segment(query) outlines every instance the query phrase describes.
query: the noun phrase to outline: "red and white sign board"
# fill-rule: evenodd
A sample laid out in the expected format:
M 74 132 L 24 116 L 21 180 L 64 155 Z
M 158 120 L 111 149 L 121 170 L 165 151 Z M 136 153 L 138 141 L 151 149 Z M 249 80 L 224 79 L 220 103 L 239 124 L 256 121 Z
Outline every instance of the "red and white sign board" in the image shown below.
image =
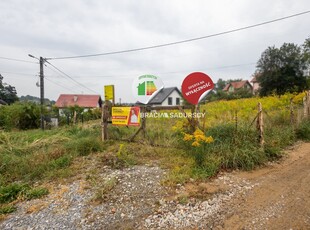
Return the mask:
M 184 99 L 186 99 L 189 103 L 197 105 L 202 98 L 211 90 L 214 88 L 214 84 L 212 80 L 208 75 L 201 72 L 195 72 L 190 74 L 183 80 L 182 87 L 182 92 Z

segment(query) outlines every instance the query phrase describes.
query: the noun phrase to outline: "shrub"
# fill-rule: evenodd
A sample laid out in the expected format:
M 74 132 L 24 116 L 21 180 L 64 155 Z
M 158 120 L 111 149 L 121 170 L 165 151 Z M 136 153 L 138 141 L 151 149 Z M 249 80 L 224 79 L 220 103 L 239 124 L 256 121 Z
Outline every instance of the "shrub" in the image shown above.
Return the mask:
M 40 123 L 40 106 L 34 103 L 28 102 L 19 102 L 14 104 L 6 106 L 2 106 L 0 109 L 0 127 L 5 128 L 3 129 L 9 130 L 15 128 L 21 129 L 23 130 L 35 128 L 38 128 Z

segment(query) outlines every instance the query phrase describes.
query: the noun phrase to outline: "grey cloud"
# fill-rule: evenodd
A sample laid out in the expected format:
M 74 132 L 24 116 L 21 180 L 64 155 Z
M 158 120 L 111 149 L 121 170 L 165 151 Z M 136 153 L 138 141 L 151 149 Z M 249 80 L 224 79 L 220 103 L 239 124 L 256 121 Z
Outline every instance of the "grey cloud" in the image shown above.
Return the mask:
M 233 1 L 228 0 L 214 1 L 197 0 L 193 1 L 185 0 L 156 1 L 130 0 L 110 1 L 84 0 L 23 0 L 0 1 L 0 45 L 1 55 L 13 58 L 29 59 L 26 54 L 31 53 L 37 56 L 52 57 L 80 55 L 123 50 L 166 43 L 207 35 L 241 27 L 285 16 L 310 9 L 310 2 L 306 0 L 297 1 L 287 0 L 264 1 L 259 0 L 249 1 L 245 0 Z M 249 65 L 227 68 L 213 68 L 225 66 L 251 63 L 257 61 L 264 50 L 269 46 L 275 45 L 279 46 L 285 42 L 292 42 L 300 44 L 309 36 L 309 22 L 310 14 L 272 24 L 235 33 L 189 43 L 138 52 L 82 59 L 62 60 L 55 60 L 51 62 L 77 80 L 102 94 L 104 84 L 116 84 L 116 98 L 126 98 L 126 101 L 134 100 L 131 91 L 127 89 L 135 76 L 150 73 L 159 75 L 168 86 L 180 86 L 184 77 L 192 71 L 204 71 L 212 77 L 216 82 L 218 78 L 240 78 L 249 79 L 255 70 L 255 65 Z M 21 79 L 17 74 L 2 74 L 9 80 L 11 85 L 16 85 L 19 95 L 30 94 L 39 90 L 35 86 L 35 77 L 32 82 Z M 24 64 L 0 60 L 0 68 L 9 72 L 33 72 L 34 76 L 38 73 L 39 65 L 28 66 Z M 73 88 L 80 92 L 90 93 L 78 87 L 71 81 L 59 76 L 47 68 L 45 73 L 65 87 Z M 67 90 L 46 81 L 46 95 L 52 99 L 56 99 L 59 93 Z M 123 76 L 106 78 L 92 76 Z

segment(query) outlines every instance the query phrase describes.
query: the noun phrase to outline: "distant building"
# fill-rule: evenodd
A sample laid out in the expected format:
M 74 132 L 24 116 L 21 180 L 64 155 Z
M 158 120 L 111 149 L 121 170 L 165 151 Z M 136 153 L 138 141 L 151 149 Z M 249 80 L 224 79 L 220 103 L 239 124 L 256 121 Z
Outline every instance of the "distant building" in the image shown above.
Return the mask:
M 229 93 L 233 93 L 240 89 L 245 89 L 249 91 L 250 92 L 254 91 L 252 86 L 248 80 L 244 80 L 244 81 L 233 82 L 226 84 L 226 85 L 223 90 L 224 91 L 228 92 Z
M 61 94 L 57 100 L 55 106 L 59 108 L 61 114 L 62 109 L 74 106 L 78 106 L 85 109 L 89 109 L 98 108 L 102 106 L 102 100 L 100 95 L 94 95 L 74 94 Z
M 258 80 L 257 82 L 257 77 L 260 76 L 256 74 L 255 76 L 254 74 L 254 76 L 250 82 L 253 84 L 253 93 L 254 95 L 258 94 L 260 87 Z
M 159 91 L 148 103 L 148 105 L 155 106 L 174 106 L 181 105 L 182 95 L 180 91 L 177 87 L 170 87 L 168 88 L 164 88 Z M 142 103 L 137 102 L 136 104 L 140 105 Z

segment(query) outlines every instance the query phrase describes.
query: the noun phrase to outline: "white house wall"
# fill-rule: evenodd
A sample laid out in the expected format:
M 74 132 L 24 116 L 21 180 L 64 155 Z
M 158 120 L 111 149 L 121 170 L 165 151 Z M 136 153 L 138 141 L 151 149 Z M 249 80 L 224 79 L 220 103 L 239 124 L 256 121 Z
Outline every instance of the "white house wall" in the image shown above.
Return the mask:
M 182 99 L 178 92 L 175 90 L 163 101 L 164 102 L 160 105 L 163 106 L 169 106 L 168 103 L 168 98 L 171 97 L 172 97 L 172 106 L 175 106 L 176 104 L 176 98 L 179 98 L 180 100 L 180 104 L 182 103 L 181 99 Z

